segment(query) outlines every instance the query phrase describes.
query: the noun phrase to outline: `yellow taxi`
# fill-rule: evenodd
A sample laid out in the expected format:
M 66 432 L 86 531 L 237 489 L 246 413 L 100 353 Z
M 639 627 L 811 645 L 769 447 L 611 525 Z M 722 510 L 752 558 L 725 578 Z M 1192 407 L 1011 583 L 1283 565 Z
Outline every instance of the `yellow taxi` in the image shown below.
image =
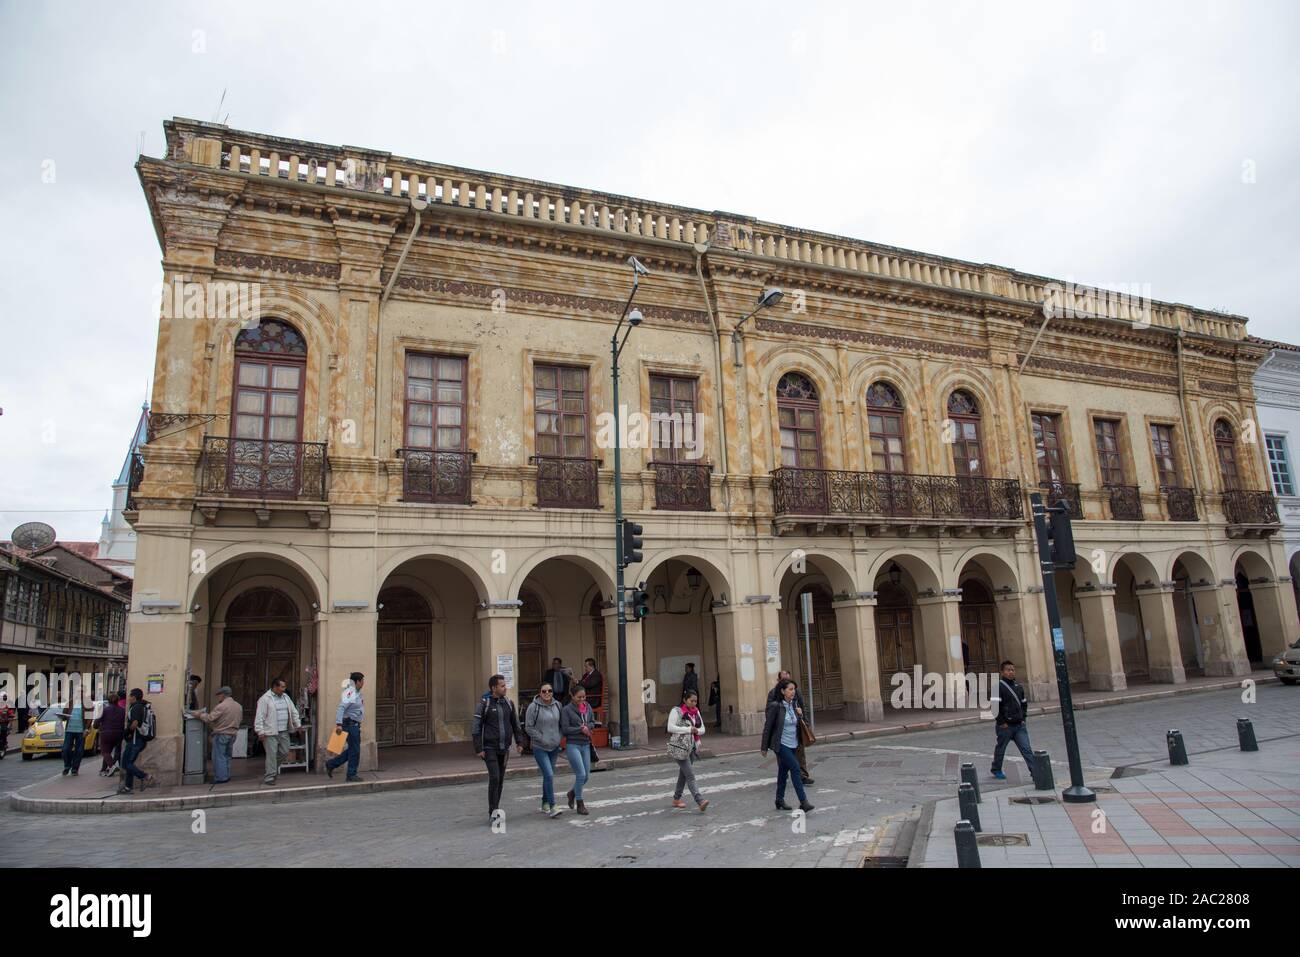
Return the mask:
M 67 710 L 67 705 L 56 704 L 46 708 L 39 716 L 29 722 L 29 727 L 22 739 L 21 756 L 24 761 L 32 760 L 35 756 L 45 754 L 60 754 L 63 746 L 65 722 L 60 715 Z M 92 721 L 101 713 L 102 704 L 97 701 L 93 712 L 88 712 L 85 721 L 86 729 L 84 741 L 84 751 L 91 754 L 96 749 L 98 741 L 98 730 L 90 727 Z

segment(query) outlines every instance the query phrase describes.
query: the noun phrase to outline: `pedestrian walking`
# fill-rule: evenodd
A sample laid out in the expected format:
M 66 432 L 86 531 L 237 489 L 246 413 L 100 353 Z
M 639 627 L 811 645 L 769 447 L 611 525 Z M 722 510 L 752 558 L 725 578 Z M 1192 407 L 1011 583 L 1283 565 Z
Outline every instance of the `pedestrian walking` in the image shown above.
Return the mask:
M 992 761 L 991 773 L 995 779 L 1005 780 L 1006 776 L 1002 769 L 1005 752 L 1009 743 L 1013 740 L 1030 770 L 1035 766 L 1027 729 L 1027 698 L 1023 688 L 1015 681 L 1016 671 L 1014 663 L 1008 659 L 1001 663 L 999 682 L 999 706 L 995 724 L 996 743 Z
M 799 764 L 801 780 L 806 785 L 815 783 L 813 779 L 808 771 L 804 737 L 801 728 L 800 730 L 796 752 L 796 758 Z M 780 680 L 793 680 L 790 672 L 783 670 L 778 673 L 778 682 L 769 693 L 767 699 L 768 705 L 780 699 Z M 796 716 L 803 722 L 804 714 L 804 702 L 800 693 L 796 687 L 794 700 Z
M 555 699 L 553 688 L 550 683 L 543 683 L 538 696 L 529 706 L 525 718 L 525 731 L 531 743 L 533 756 L 542 775 L 543 784 L 542 811 L 552 818 L 557 817 L 563 812 L 556 807 L 554 792 L 554 776 L 561 743 L 560 719 L 562 708 Z
M 84 745 L 86 729 L 84 706 L 79 690 L 69 688 L 70 702 L 66 710 L 60 712 L 59 716 L 64 722 L 64 737 L 61 753 L 63 761 L 62 775 L 77 776 L 84 752 Z
M 298 712 L 286 690 L 286 681 L 276 677 L 271 687 L 258 701 L 255 718 L 254 729 L 265 750 L 265 769 L 263 785 L 273 785 L 277 780 L 281 763 L 288 756 L 290 735 L 302 726 Z
M 692 661 L 685 664 L 685 670 L 682 682 L 681 694 L 694 693 L 698 699 L 699 692 L 699 677 L 695 670 L 695 665 Z
M 722 706 L 720 690 L 720 679 L 715 678 L 710 686 L 708 704 L 715 709 L 716 722 L 715 727 L 720 730 L 722 725 Z
M 10 726 L 15 717 L 14 710 L 10 705 L 7 693 L 0 692 L 0 760 L 3 760 L 7 749 Z
M 586 691 L 587 702 L 592 709 L 598 711 L 602 707 L 604 683 L 603 675 L 596 667 L 596 662 L 592 657 L 584 660 L 584 670 L 582 676 L 576 680 Z M 606 770 L 596 766 L 600 763 L 600 758 L 593 742 L 589 747 L 592 773 Z
M 211 713 L 204 709 L 196 715 L 199 719 L 210 726 L 212 735 L 213 784 L 227 783 L 230 778 L 230 763 L 234 741 L 242 721 L 242 707 L 233 697 L 232 689 L 228 686 L 222 686 L 215 692 L 217 703 Z
M 142 689 L 134 688 L 129 692 L 126 730 L 121 760 L 123 780 L 117 791 L 118 794 L 132 794 L 134 781 L 139 778 L 141 791 L 156 784 L 155 778 L 142 771 L 137 764 L 141 753 L 156 734 L 156 720 L 151 703 L 144 699 Z
M 94 721 L 93 725 L 98 731 L 98 745 L 101 756 L 100 777 L 110 777 L 118 768 L 118 754 L 124 736 L 126 721 L 126 712 L 117 696 L 112 693 L 106 702 L 99 718 Z
M 489 778 L 488 800 L 489 806 L 488 820 L 491 825 L 499 808 L 510 747 L 513 743 L 519 753 L 523 752 L 523 732 L 513 703 L 507 695 L 507 686 L 505 677 L 497 673 L 489 681 L 489 693 L 481 699 L 475 711 L 472 726 L 473 745 L 477 756 L 485 761 Z
M 794 701 L 798 689 L 794 681 L 787 678 L 778 683 L 778 700 L 770 702 L 767 706 L 760 750 L 764 758 L 769 750 L 777 751 L 778 771 L 775 806 L 777 810 L 792 810 L 784 801 L 787 776 L 792 780 L 802 811 L 809 812 L 815 808 L 807 799 L 795 751 L 799 738 L 798 717 Z
M 590 742 L 591 732 L 595 725 L 595 713 L 586 700 L 586 691 L 580 684 L 575 689 L 570 703 L 561 712 L 561 730 L 566 742 L 565 751 L 567 760 L 574 772 L 575 778 L 574 787 L 567 792 L 568 807 L 572 810 L 576 804 L 578 815 L 587 815 L 588 811 L 583 800 L 583 788 L 590 774 Z
M 342 692 L 340 703 L 336 712 L 336 730 L 347 734 L 347 746 L 344 752 L 327 761 L 325 767 L 328 776 L 332 778 L 334 770 L 343 764 L 347 764 L 346 782 L 359 782 L 363 780 L 357 774 L 360 756 L 360 739 L 361 727 L 364 716 L 364 700 L 362 690 L 364 683 L 364 675 L 360 672 L 352 672 Z
M 688 788 L 697 805 L 700 812 L 705 812 L 710 802 L 701 796 L 692 767 L 697 757 L 700 739 L 705 732 L 704 722 L 698 708 L 698 694 L 686 691 L 682 696 L 680 705 L 672 709 L 667 720 L 667 731 L 669 735 L 668 754 L 677 764 L 679 772 L 673 797 L 672 807 L 681 809 L 687 807 L 682 800 L 683 791 Z

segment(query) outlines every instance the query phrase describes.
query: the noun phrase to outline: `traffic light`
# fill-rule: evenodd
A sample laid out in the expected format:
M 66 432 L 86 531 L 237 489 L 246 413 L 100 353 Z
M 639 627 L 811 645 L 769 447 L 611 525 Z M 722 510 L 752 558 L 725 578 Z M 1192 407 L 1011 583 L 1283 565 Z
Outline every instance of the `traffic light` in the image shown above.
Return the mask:
M 1050 519 L 1048 525 L 1048 535 L 1051 542 L 1052 559 L 1058 569 L 1073 569 L 1076 563 L 1076 551 L 1073 538 L 1071 520 L 1067 509 L 1061 508 L 1050 512 Z
M 639 563 L 644 559 L 641 550 L 643 543 L 641 536 L 643 532 L 642 526 L 624 518 L 622 530 L 622 567 Z
M 640 620 L 646 618 L 649 613 L 649 596 L 647 592 L 637 586 L 630 590 L 630 613 L 628 617 L 632 620 Z

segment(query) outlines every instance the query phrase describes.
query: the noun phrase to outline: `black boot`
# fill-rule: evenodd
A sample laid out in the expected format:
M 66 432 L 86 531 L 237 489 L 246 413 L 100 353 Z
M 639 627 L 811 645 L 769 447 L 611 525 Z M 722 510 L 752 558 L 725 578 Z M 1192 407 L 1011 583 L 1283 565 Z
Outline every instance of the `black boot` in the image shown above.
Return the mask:
M 575 805 L 575 791 L 570 789 L 567 793 L 568 808 L 573 809 Z
M 776 801 L 775 804 L 775 808 L 780 811 L 789 811 L 793 809 L 783 801 Z

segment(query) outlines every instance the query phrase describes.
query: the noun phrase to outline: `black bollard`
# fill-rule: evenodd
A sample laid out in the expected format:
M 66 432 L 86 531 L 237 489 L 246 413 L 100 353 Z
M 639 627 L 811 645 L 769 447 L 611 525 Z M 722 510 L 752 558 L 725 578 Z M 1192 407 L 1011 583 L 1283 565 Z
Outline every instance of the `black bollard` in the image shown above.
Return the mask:
M 981 868 L 975 828 L 968 820 L 958 820 L 954 830 L 954 834 L 959 868 Z
M 1247 719 L 1237 719 L 1237 729 L 1239 740 L 1240 750 L 1244 752 L 1251 752 L 1258 751 L 1259 747 L 1254 732 L 1252 722 Z
M 959 810 L 961 818 L 969 822 L 977 833 L 981 829 L 978 807 L 978 801 L 974 789 L 968 784 L 962 783 L 958 787 Z
M 1031 767 L 1035 790 L 1054 790 L 1054 780 L 1049 753 L 1044 750 L 1033 751 L 1034 763 Z
M 1189 765 L 1189 760 L 1180 730 L 1172 729 L 1167 732 L 1167 743 L 1170 761 L 1170 765 Z
M 960 782 L 970 784 L 974 790 L 976 803 L 982 803 L 982 799 L 977 775 L 974 764 L 969 762 L 961 764 L 960 775 Z

